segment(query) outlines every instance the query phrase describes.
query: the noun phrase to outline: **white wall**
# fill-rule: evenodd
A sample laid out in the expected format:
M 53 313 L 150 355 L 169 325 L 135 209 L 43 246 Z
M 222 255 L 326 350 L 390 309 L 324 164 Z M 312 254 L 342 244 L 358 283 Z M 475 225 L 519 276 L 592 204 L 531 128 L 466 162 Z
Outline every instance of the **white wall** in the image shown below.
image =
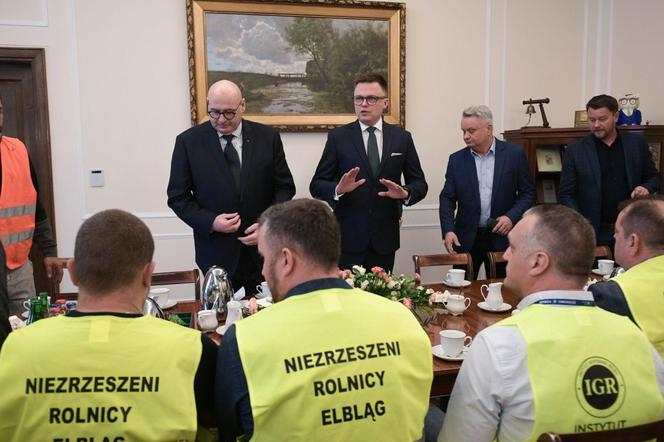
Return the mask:
M 663 60 L 659 55 L 664 44 L 664 34 L 655 31 L 664 15 L 664 2 L 653 0 L 406 0 L 407 55 L 406 74 L 407 129 L 412 131 L 430 187 L 428 198 L 405 211 L 401 249 L 397 255 L 396 272 L 412 272 L 411 254 L 439 252 L 442 248 L 438 223 L 437 203 L 449 154 L 462 146 L 459 125 L 460 110 L 471 104 L 487 103 L 494 111 L 496 133 L 523 126 L 526 121 L 522 99 L 550 97 L 547 114 L 552 127 L 572 126 L 574 113 L 594 94 L 606 92 L 618 95 L 640 92 L 644 120 L 664 124 Z M 167 208 L 165 191 L 174 136 L 189 126 L 189 111 L 185 0 L 0 0 L 0 45 L 10 47 L 45 47 L 59 248 L 60 256 L 71 256 L 76 230 L 86 216 L 104 208 L 119 207 L 137 213 L 150 227 L 156 238 L 158 271 L 194 268 L 191 231 Z M 295 177 L 298 198 L 308 196 L 308 184 L 327 136 L 322 133 L 283 133 L 287 158 Z M 104 169 L 106 187 L 89 188 L 87 174 L 92 169 Z M 539 114 L 534 116 L 534 124 L 540 124 Z

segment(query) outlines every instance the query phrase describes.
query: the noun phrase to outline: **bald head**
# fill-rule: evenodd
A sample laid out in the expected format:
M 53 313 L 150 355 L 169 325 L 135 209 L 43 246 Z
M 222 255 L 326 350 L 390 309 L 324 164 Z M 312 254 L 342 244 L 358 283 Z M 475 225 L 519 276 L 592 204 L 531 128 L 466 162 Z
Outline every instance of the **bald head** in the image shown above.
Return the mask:
M 216 111 L 215 114 L 220 114 L 217 118 L 210 117 L 210 122 L 216 131 L 224 135 L 232 134 L 239 126 L 246 108 L 246 104 L 239 87 L 234 83 L 228 80 L 220 80 L 211 85 L 208 91 L 207 102 L 208 114 L 212 111 Z
M 621 234 L 623 239 L 627 239 L 630 235 L 637 235 L 645 248 L 647 249 L 649 255 L 654 256 L 664 254 L 664 218 L 664 198 L 660 195 L 651 195 L 646 197 L 633 200 L 625 207 L 619 215 L 619 223 L 622 230 Z

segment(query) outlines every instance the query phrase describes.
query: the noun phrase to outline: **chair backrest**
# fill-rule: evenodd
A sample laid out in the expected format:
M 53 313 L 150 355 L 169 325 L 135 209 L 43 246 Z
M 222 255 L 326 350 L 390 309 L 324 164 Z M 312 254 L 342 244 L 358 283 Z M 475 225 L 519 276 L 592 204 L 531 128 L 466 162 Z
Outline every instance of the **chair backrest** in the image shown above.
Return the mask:
M 568 434 L 544 433 L 538 437 L 537 442 L 639 442 L 647 440 L 655 439 L 659 442 L 664 442 L 664 420 L 659 420 L 648 424 L 618 429 L 593 432 Z
M 605 246 L 596 246 L 595 249 L 595 255 L 596 259 L 608 259 L 613 260 L 613 255 L 610 248 L 609 247 L 604 245 Z
M 416 274 L 421 274 L 421 267 L 452 265 L 460 265 L 466 267 L 466 280 L 473 280 L 473 264 L 471 255 L 468 253 L 458 253 L 456 254 L 446 254 L 424 255 L 413 255 L 414 266 Z
M 493 251 L 487 253 L 489 260 L 489 267 L 488 278 L 493 279 L 497 278 L 497 264 L 502 263 L 507 263 L 503 256 L 504 252 Z
M 192 269 L 194 270 L 165 272 L 153 273 L 151 285 L 153 286 L 166 285 L 189 284 L 193 284 L 195 289 L 195 299 L 200 299 L 200 275 L 198 269 Z

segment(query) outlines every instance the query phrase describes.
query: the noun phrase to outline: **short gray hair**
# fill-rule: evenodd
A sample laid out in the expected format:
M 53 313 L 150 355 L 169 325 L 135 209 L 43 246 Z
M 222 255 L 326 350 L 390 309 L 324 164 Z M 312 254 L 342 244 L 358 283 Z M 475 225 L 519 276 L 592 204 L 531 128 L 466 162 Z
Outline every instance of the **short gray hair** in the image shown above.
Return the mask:
M 492 112 L 488 106 L 484 105 L 479 105 L 477 106 L 472 106 L 468 107 L 463 111 L 462 116 L 465 117 L 477 117 L 479 121 L 493 123 L 493 117 Z

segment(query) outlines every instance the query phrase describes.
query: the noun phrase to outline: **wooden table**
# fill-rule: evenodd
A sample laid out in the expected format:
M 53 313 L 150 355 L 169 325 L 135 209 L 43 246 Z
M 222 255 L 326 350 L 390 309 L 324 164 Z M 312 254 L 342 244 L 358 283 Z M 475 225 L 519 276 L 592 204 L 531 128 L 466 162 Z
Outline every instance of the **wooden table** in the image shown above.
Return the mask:
M 511 315 L 511 310 L 502 313 L 488 312 L 480 309 L 477 304 L 483 301 L 480 291 L 480 286 L 493 282 L 502 282 L 502 279 L 472 281 L 470 285 L 464 288 L 456 288 L 448 287 L 442 284 L 430 284 L 426 286 L 439 291 L 448 290 L 452 295 L 461 293 L 472 301 L 468 309 L 461 316 L 454 316 L 449 314 L 440 303 L 435 305 L 431 314 L 426 315 L 424 328 L 430 339 L 432 346 L 439 344 L 439 332 L 444 329 L 456 329 L 474 337 L 483 329 Z M 433 380 L 430 393 L 432 397 L 441 396 L 450 394 L 462 362 L 445 361 L 433 356 Z M 181 312 L 192 312 L 192 326 L 195 326 L 195 320 L 196 312 L 201 309 L 198 301 L 181 301 L 175 306 L 164 313 Z M 512 309 L 516 308 L 517 297 L 510 291 L 503 286 L 502 293 L 504 301 L 512 306 Z M 214 332 L 205 333 L 217 343 L 221 343 L 221 336 Z M 591 274 L 592 279 L 600 279 L 597 275 Z

